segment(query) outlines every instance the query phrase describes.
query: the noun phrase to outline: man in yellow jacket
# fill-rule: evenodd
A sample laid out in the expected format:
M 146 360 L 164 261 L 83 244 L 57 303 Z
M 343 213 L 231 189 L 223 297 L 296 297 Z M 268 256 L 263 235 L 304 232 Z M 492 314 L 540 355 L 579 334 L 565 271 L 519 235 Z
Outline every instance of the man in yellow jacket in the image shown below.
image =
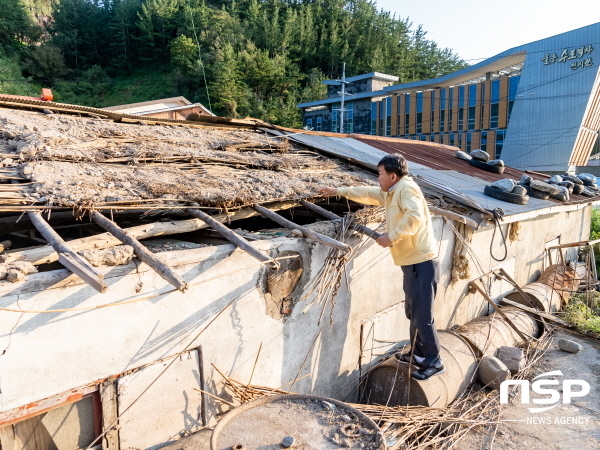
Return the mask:
M 439 272 L 431 219 L 425 199 L 419 187 L 408 174 L 408 164 L 402 155 L 387 155 L 378 164 L 380 187 L 324 187 L 319 189 L 319 193 L 327 195 L 339 195 L 363 204 L 385 206 L 386 223 L 388 231 L 376 240 L 380 246 L 389 248 L 395 265 L 400 266 L 403 272 L 403 288 L 405 295 L 405 313 L 410 322 L 410 335 L 412 350 L 400 356 L 402 361 L 411 362 L 420 368 L 411 375 L 418 380 L 425 380 L 445 370 L 439 355 L 439 343 L 433 316 L 433 306 L 439 278 Z

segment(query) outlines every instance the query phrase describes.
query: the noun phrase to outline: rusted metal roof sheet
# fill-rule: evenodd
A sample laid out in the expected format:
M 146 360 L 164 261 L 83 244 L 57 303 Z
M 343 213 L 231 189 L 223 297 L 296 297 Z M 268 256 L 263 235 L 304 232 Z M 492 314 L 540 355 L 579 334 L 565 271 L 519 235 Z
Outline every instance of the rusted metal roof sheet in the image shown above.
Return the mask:
M 503 174 L 492 173 L 478 168 L 455 156 L 455 152 L 460 149 L 440 144 L 433 145 L 402 139 L 384 138 L 378 137 L 354 136 L 355 140 L 359 141 L 388 153 L 400 153 L 410 162 L 417 163 L 436 170 L 453 170 L 491 183 L 506 178 L 511 178 L 519 182 L 522 175 L 526 174 L 537 180 L 546 181 L 550 176 L 540 173 L 520 170 L 506 166 Z M 589 202 L 590 198 L 580 195 L 572 195 L 569 202 L 550 199 L 548 200 L 555 203 L 570 203 Z

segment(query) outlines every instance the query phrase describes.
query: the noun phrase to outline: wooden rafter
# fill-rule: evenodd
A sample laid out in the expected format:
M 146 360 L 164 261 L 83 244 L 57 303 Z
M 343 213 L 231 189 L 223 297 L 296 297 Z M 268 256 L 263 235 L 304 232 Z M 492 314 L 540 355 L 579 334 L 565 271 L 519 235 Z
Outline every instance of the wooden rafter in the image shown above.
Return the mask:
M 143 262 L 153 269 L 160 276 L 178 289 L 183 292 L 187 289 L 188 285 L 179 274 L 175 272 L 166 264 L 158 258 L 145 247 L 129 232 L 121 228 L 115 223 L 96 211 L 91 212 L 91 213 L 92 220 L 110 233 L 123 243 L 132 247 L 136 256 Z
M 61 264 L 74 273 L 99 292 L 104 293 L 109 288 L 103 280 L 103 275 L 97 272 L 89 263 L 86 259 L 77 254 L 43 218 L 40 212 L 29 211 L 27 214 L 32 223 L 41 234 L 58 254 L 58 260 Z
M 275 212 L 257 204 L 253 205 L 253 209 L 262 215 L 272 220 L 282 226 L 289 229 L 301 231 L 305 237 L 334 248 L 344 251 L 350 251 L 351 247 L 346 244 L 324 235 L 313 231 L 307 228 L 291 222 Z
M 255 248 L 243 237 L 231 230 L 220 222 L 216 220 L 209 215 L 202 211 L 197 209 L 186 209 L 187 213 L 203 221 L 210 227 L 219 233 L 233 244 L 259 261 L 267 263 L 271 268 L 275 270 L 279 268 L 279 264 L 270 257 L 270 256 Z

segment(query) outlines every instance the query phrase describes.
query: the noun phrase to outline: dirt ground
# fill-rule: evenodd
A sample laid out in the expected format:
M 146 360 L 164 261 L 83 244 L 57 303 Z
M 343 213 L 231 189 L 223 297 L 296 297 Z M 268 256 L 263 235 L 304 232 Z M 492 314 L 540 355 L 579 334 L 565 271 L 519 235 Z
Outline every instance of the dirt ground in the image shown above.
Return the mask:
M 536 371 L 535 376 L 546 372 L 560 370 L 564 375 L 557 380 L 567 380 L 580 379 L 588 382 L 590 386 L 590 393 L 584 397 L 576 398 L 569 404 L 562 403 L 548 411 L 535 414 L 530 413 L 529 408 L 542 405 L 520 404 L 520 398 L 517 393 L 515 404 L 505 406 L 501 417 L 502 423 L 494 437 L 494 427 L 471 432 L 456 446 L 462 450 L 473 450 L 494 449 L 501 450 L 523 448 L 534 450 L 551 450 L 566 449 L 597 450 L 600 446 L 600 342 L 557 331 L 553 337 L 553 343 L 540 366 Z M 583 345 L 583 350 L 575 355 L 560 350 L 556 344 L 560 338 L 570 339 Z M 532 394 L 531 399 L 543 398 Z M 573 391 L 580 389 L 576 386 Z

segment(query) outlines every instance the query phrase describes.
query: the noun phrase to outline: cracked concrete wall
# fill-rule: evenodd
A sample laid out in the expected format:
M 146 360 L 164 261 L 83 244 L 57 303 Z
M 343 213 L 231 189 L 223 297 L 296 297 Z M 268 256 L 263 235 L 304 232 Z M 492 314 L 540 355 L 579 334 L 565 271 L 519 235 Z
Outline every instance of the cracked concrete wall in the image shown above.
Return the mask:
M 0 285 L 0 307 L 37 311 L 76 308 L 90 308 L 108 303 L 142 299 L 146 300 L 107 308 L 46 314 L 27 314 L 0 312 L 0 349 L 5 351 L 0 358 L 0 407 L 5 411 L 172 356 L 189 345 L 202 348 L 205 390 L 215 395 L 224 395 L 223 380 L 210 364 L 239 381 L 252 383 L 351 400 L 356 400 L 356 382 L 361 372 L 382 350 L 370 351 L 360 333 L 376 322 L 378 341 L 393 341 L 383 346 L 383 353 L 408 336 L 408 321 L 404 318 L 401 270 L 393 265 L 388 251 L 368 240 L 348 266 L 333 311 L 327 306 L 320 323 L 321 307 L 315 305 L 304 311 L 310 299 L 299 300 L 284 319 L 268 315 L 265 297 L 265 267 L 248 255 L 230 245 L 161 253 L 192 286 L 186 293 L 172 292 L 170 285 L 143 264 L 101 268 L 110 291 L 102 295 L 71 277 L 67 270 L 32 274 L 27 282 Z M 545 245 L 559 236 L 561 244 L 588 238 L 591 207 L 582 210 L 543 216 L 521 222 L 521 241 L 507 242 L 508 256 L 501 264 L 488 255 L 493 228 L 489 226 L 474 233 L 472 243 L 484 271 L 501 265 L 522 284 L 535 279 L 543 267 Z M 455 234 L 440 216 L 434 216 L 434 231 L 439 246 L 442 277 L 435 306 L 436 320 L 440 328 L 462 323 L 487 311 L 487 305 L 480 295 L 468 295 L 467 280 L 461 280 L 453 287 L 449 283 Z M 296 252 L 302 255 L 303 267 L 296 289 L 301 293 L 308 280 L 324 264 L 329 248 L 301 239 L 280 238 L 252 244 L 270 253 Z M 156 406 L 165 414 L 181 414 L 181 409 L 161 397 L 156 399 Z M 224 407 L 208 397 L 206 406 L 210 419 Z M 174 368 L 162 376 L 174 383 L 184 375 Z M 196 340 L 190 342 L 229 302 L 234 301 Z M 510 289 L 499 281 L 492 286 L 493 295 L 498 296 Z M 492 248 L 495 255 L 501 254 L 500 236 L 497 232 Z M 390 308 L 387 318 L 380 319 L 378 314 Z M 479 275 L 472 264 L 471 280 Z M 509 225 L 502 224 L 505 233 Z

